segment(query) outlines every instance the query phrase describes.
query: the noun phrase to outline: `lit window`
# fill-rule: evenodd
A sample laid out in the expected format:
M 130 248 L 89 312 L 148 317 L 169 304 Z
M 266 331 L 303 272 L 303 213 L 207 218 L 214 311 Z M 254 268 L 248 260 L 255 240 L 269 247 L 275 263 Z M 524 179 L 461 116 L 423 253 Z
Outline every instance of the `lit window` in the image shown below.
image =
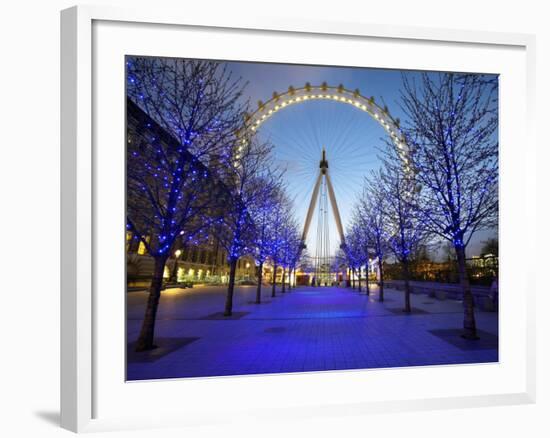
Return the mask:
M 179 266 L 177 273 L 177 281 L 180 282 L 184 281 L 185 279 L 185 272 L 184 268 L 180 267 Z
M 126 251 L 128 252 L 130 248 L 132 239 L 133 236 L 131 232 L 127 231 L 126 234 Z
M 147 250 L 145 245 L 144 242 L 140 240 L 137 253 L 140 255 L 143 255 L 147 254 Z M 145 239 L 148 244 L 150 242 L 150 238 L 148 235 Z

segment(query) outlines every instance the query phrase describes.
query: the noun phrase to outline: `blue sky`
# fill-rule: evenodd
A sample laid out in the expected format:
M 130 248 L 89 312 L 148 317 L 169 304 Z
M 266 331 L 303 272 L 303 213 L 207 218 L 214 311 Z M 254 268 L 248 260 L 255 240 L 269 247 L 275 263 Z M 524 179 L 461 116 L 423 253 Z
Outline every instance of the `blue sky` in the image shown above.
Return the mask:
M 275 144 L 274 155 L 278 164 L 287 169 L 285 177 L 288 184 L 288 192 L 294 200 L 296 217 L 303 223 L 318 171 L 322 147 L 326 148 L 330 172 L 344 228 L 352 215 L 352 206 L 361 188 L 364 176 L 378 167 L 377 148 L 383 145 L 384 130 L 368 115 L 350 106 L 335 102 L 320 100 L 290 107 L 265 122 L 259 130 L 260 137 Z M 382 103 L 382 97 L 392 113 L 399 117 L 397 101 L 401 72 L 363 69 L 248 63 L 228 63 L 231 70 L 248 82 L 246 94 L 255 108 L 258 100 L 267 101 L 274 91 L 286 91 L 290 85 L 301 88 L 307 81 L 317 86 L 324 81 L 333 86 L 342 84 L 349 89 L 359 88 L 363 95 L 374 95 L 377 102 Z M 317 213 L 313 218 L 307 243 L 310 253 L 314 255 L 317 223 Z M 340 243 L 334 220 L 329 220 L 330 243 L 334 253 Z
M 296 218 L 302 223 L 306 214 L 314 183 L 319 170 L 319 163 L 322 147 L 326 148 L 330 172 L 344 228 L 350 219 L 354 203 L 360 193 L 364 176 L 381 165 L 378 159 L 378 148 L 384 147 L 385 132 L 369 115 L 350 106 L 336 102 L 319 100 L 291 106 L 267 120 L 259 130 L 260 137 L 275 143 L 274 156 L 277 164 L 287 169 L 285 177 L 288 184 L 288 192 L 294 200 Z M 393 70 L 341 67 L 329 67 L 239 62 L 229 62 L 228 66 L 233 73 L 248 83 L 245 94 L 255 109 L 258 100 L 266 101 L 271 98 L 273 91 L 284 92 L 291 85 L 297 88 L 309 82 L 313 85 L 318 85 L 325 81 L 332 86 L 342 84 L 349 89 L 359 89 L 364 96 L 374 96 L 377 103 L 387 105 L 391 114 L 402 120 L 406 118 L 399 105 L 402 74 L 411 79 L 419 76 L 418 72 Z M 491 230 L 475 235 L 468 249 L 468 255 L 478 255 L 483 240 L 495 235 Z M 307 244 L 310 254 L 314 254 L 317 222 L 317 213 L 312 221 Z M 335 224 L 331 217 L 329 230 L 331 248 L 335 251 L 339 243 Z

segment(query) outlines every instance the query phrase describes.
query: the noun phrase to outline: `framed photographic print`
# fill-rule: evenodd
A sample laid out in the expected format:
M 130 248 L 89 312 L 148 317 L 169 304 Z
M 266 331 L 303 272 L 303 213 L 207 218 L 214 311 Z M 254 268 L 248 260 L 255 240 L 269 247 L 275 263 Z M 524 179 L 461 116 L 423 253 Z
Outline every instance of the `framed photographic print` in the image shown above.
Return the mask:
M 534 323 L 532 273 L 512 255 L 534 244 L 534 195 L 532 120 L 533 94 L 533 40 L 532 36 L 330 23 L 287 23 L 274 20 L 219 19 L 77 6 L 62 12 L 62 426 L 75 431 L 197 424 L 249 416 L 269 417 L 271 410 L 304 417 L 324 412 L 367 412 L 533 402 L 534 398 Z M 154 410 L 143 400 L 155 400 Z

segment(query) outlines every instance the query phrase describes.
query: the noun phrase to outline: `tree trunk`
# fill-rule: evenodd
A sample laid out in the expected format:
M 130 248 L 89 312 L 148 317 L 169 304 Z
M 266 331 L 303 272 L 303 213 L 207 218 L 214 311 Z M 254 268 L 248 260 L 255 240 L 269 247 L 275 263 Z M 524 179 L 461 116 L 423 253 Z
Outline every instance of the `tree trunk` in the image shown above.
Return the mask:
M 474 340 L 478 339 L 474 310 L 474 303 L 466 268 L 466 262 L 465 249 L 463 246 L 454 247 L 457 255 L 458 271 L 460 283 L 463 293 L 463 303 L 464 313 L 463 332 L 462 337 L 468 339 Z
M 355 269 L 351 268 L 353 269 L 349 270 L 351 271 L 352 289 L 356 290 L 355 289 Z
M 172 272 L 170 277 L 170 281 L 172 282 L 176 282 L 177 280 L 177 275 L 178 261 L 179 257 L 175 257 L 174 260 Z
M 272 288 L 272 297 L 275 297 L 276 295 L 276 280 L 277 270 L 277 266 L 275 263 L 273 269 Z
M 285 275 L 286 268 L 284 267 L 283 266 L 282 275 L 282 293 L 285 293 L 286 290 Z
M 261 302 L 261 291 L 262 287 L 263 267 L 263 263 L 262 261 L 259 265 L 258 269 L 257 282 L 256 300 L 256 304 L 260 304 Z
M 378 263 L 379 267 L 379 302 L 383 302 L 384 300 L 384 282 L 383 267 L 383 263 L 381 258 L 379 255 L 378 259 L 379 259 Z
M 161 257 L 159 258 L 155 258 L 154 269 L 145 313 L 139 337 L 136 344 L 135 351 L 137 352 L 149 350 L 156 348 L 153 342 L 154 340 L 154 333 L 156 318 L 161 292 L 163 280 L 164 268 L 166 263 L 167 257 Z
M 366 270 L 365 284 L 366 294 L 368 296 L 370 296 L 369 276 L 369 267 L 367 263 Z
M 360 293 L 362 292 L 361 281 L 361 268 L 359 268 L 358 273 L 359 271 L 358 280 L 358 292 Z
M 403 271 L 405 287 L 405 292 L 404 290 L 405 298 L 405 303 L 404 312 L 409 313 L 411 312 L 410 297 L 410 293 L 409 270 L 409 261 L 407 256 L 402 262 Z
M 233 299 L 235 280 L 237 264 L 238 259 L 230 259 L 230 271 L 228 287 L 226 298 L 224 316 L 232 316 Z

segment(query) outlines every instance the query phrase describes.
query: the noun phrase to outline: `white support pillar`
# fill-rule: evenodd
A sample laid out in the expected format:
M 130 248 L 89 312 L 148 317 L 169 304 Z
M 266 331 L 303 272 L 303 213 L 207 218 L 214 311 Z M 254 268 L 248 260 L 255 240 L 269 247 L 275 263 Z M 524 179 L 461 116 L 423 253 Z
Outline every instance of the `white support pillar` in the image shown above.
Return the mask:
M 327 169 L 325 172 L 325 176 L 326 178 L 329 196 L 334 216 L 338 231 L 341 240 L 341 244 L 345 243 L 343 227 L 334 192 L 330 177 Z
M 302 241 L 305 245 L 305 243 L 313 214 L 314 208 L 319 194 L 319 190 L 322 178 L 322 173 L 319 173 L 318 177 L 316 181 L 310 202 L 306 218 L 302 235 Z

